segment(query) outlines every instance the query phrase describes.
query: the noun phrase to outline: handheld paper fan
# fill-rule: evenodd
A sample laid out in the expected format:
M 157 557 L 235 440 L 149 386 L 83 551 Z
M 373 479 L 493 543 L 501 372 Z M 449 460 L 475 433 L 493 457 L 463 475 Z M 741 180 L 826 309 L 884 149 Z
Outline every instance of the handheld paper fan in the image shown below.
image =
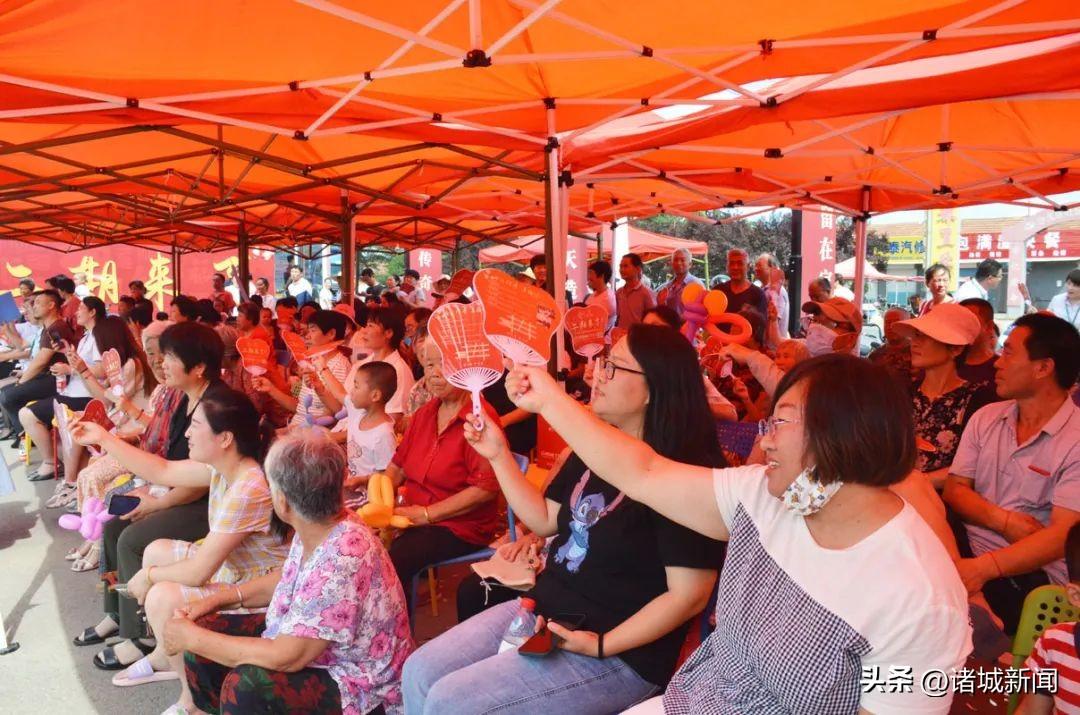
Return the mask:
M 480 305 L 451 303 L 440 307 L 431 315 L 428 325 L 429 334 L 440 350 L 444 377 L 453 386 L 469 391 L 472 397 L 472 411 L 474 416 L 479 417 L 481 413 L 480 393 L 483 389 L 499 380 L 503 370 L 501 358 L 484 332 L 484 313 Z
M 110 432 L 115 429 L 115 424 L 109 417 L 104 404 L 99 400 L 93 399 L 86 405 L 78 422 L 88 422 L 100 425 L 105 431 Z M 96 456 L 100 456 L 100 450 L 95 447 L 90 447 L 90 452 Z
M 584 307 L 577 306 L 569 309 L 565 315 L 564 326 L 570 335 L 573 349 L 576 353 L 591 361 L 605 348 L 605 331 L 608 320 L 608 312 L 597 304 Z
M 531 284 L 524 283 L 503 272 L 493 269 L 483 269 L 474 275 L 473 286 L 483 310 L 483 329 L 490 341 L 508 358 L 516 363 L 530 365 L 545 365 L 550 358 L 551 338 L 560 327 L 562 317 L 552 295 Z
M 236 344 L 237 351 L 240 355 L 245 371 L 254 376 L 260 376 L 265 374 L 268 370 L 270 346 L 266 341 L 258 339 L 241 337 L 237 339 Z
M 307 345 L 301 336 L 293 332 L 287 331 L 283 331 L 281 334 L 284 343 L 292 356 L 295 363 L 299 366 L 303 366 L 308 356 Z
M 109 389 L 112 394 L 118 397 L 123 394 L 122 373 L 122 366 L 120 356 L 115 348 L 111 348 L 102 354 L 102 362 L 104 366 L 109 384 Z
M 444 298 L 448 301 L 452 301 L 463 295 L 466 290 L 471 286 L 475 273 L 468 269 L 461 269 L 455 272 L 445 293 Z
M 65 454 L 70 453 L 73 445 L 70 430 L 70 408 L 58 401 L 54 400 L 54 413 L 57 432 L 59 436 L 62 448 Z

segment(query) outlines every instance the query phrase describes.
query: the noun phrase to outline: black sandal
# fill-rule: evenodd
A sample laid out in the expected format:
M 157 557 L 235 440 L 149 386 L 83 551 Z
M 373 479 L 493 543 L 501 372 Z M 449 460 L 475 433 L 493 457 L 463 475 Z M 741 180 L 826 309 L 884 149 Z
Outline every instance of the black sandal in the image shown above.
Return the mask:
M 80 634 L 73 638 L 73 643 L 77 646 L 88 646 L 103 643 L 109 638 L 115 636 L 119 629 L 117 628 L 105 636 L 99 636 L 96 631 L 96 627 L 91 627 L 86 629 Z
M 109 671 L 117 671 L 124 670 L 133 663 L 123 663 L 116 657 L 115 650 L 112 646 L 108 646 L 94 656 L 93 661 L 93 665 L 99 669 Z M 155 650 L 153 646 L 148 646 L 141 643 L 136 639 L 131 640 L 134 645 L 145 657 Z

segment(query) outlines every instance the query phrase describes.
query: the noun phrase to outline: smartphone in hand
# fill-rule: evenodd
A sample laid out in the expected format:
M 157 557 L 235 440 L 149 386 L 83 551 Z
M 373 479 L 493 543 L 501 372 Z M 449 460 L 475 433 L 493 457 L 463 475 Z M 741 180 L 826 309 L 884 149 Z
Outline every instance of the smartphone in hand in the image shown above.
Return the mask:
M 117 516 L 123 516 L 134 510 L 140 504 L 141 498 L 119 494 L 115 494 L 110 498 L 107 510 L 109 514 Z
M 519 647 L 518 652 L 523 655 L 533 657 L 542 657 L 547 655 L 557 648 L 563 639 L 550 631 L 546 626 Z M 550 620 L 568 630 L 576 630 L 581 627 L 585 620 L 585 615 L 564 613 L 553 616 Z

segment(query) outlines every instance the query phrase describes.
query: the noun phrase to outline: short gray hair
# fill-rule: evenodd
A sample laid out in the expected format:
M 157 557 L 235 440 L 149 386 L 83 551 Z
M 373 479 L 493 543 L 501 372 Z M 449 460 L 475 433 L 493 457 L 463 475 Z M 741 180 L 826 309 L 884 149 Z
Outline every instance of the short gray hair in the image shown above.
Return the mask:
M 671 255 L 672 259 L 673 257 L 679 254 L 683 254 L 687 261 L 692 261 L 692 255 L 689 249 L 684 247 L 681 247 L 674 249 Z
M 327 430 L 320 428 L 292 429 L 274 442 L 265 460 L 265 473 L 272 486 L 282 493 L 287 503 L 306 521 L 320 523 L 330 520 L 341 512 L 343 504 L 343 484 L 347 466 L 345 453 L 339 445 L 332 441 Z

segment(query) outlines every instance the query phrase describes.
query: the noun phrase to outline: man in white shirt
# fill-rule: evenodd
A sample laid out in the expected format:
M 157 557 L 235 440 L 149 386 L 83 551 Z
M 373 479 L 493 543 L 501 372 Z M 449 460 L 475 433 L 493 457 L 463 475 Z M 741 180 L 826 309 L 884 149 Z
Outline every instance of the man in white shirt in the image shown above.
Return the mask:
M 399 298 L 407 305 L 412 308 L 427 307 L 427 294 L 420 282 L 421 277 L 418 271 L 412 268 L 404 270 L 401 286 L 398 292 Z
M 610 331 L 614 327 L 617 316 L 615 292 L 610 289 L 610 282 L 612 275 L 612 269 L 609 262 L 600 259 L 587 267 L 587 282 L 591 292 L 585 300 L 586 305 L 597 305 L 606 311 L 608 317 L 606 331 Z
M 1002 279 L 1003 264 L 993 259 L 986 259 L 978 264 L 975 275 L 960 285 L 953 297 L 954 301 L 959 302 L 969 298 L 980 298 L 984 300 L 989 300 L 989 293 L 999 285 Z
M 1050 300 L 1048 310 L 1080 330 L 1080 269 L 1074 269 L 1067 276 L 1065 282 L 1065 292 L 1055 296 Z
M 286 288 L 288 295 L 297 299 L 298 304 L 302 306 L 306 302 L 313 300 L 314 296 L 312 284 L 304 277 L 303 271 L 299 266 L 294 265 L 290 267 L 290 275 L 289 282 Z

